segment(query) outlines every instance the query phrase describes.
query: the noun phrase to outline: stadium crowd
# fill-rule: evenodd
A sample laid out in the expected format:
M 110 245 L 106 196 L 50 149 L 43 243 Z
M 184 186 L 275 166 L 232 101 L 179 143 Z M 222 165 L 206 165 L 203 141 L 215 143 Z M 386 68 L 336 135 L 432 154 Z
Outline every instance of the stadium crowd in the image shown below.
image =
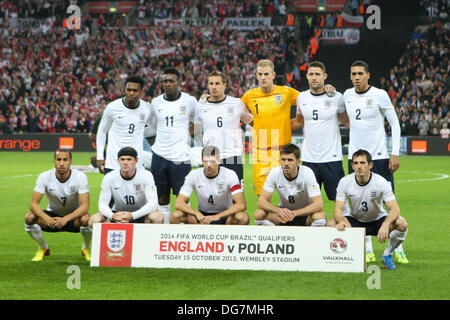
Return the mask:
M 222 0 L 214 2 L 205 0 L 197 1 L 191 0 L 187 1 L 175 0 L 163 0 L 165 1 L 155 0 L 145 1 L 141 0 L 138 9 L 138 16 L 141 18 L 154 17 L 163 19 L 166 18 L 188 18 L 211 17 L 261 17 L 286 16 L 286 5 L 283 0 L 268 1 L 262 0 L 253 0 L 249 1 L 241 0 Z
M 107 103 L 123 94 L 123 81 L 129 73 L 141 74 L 146 80 L 144 100 L 148 100 L 162 93 L 161 80 L 162 70 L 175 65 L 183 75 L 182 90 L 198 98 L 206 90 L 207 73 L 217 70 L 223 71 L 228 77 L 228 94 L 241 97 L 246 90 L 257 85 L 254 75 L 255 63 L 264 57 L 272 57 L 277 75 L 290 75 L 293 79 L 293 87 L 300 81 L 298 65 L 290 64 L 301 54 L 300 66 L 313 59 L 314 55 L 311 51 L 316 41 L 313 29 L 320 23 L 320 16 L 306 15 L 300 18 L 301 31 L 300 42 L 303 48 L 298 48 L 294 32 L 287 28 L 273 31 L 267 28 L 241 32 L 215 27 L 205 30 L 195 27 L 176 28 L 154 27 L 145 29 L 129 28 L 88 28 L 90 21 L 76 32 L 60 27 L 53 17 L 38 28 L 0 28 L 0 133 L 46 132 L 89 132 L 92 125 Z M 414 32 L 405 52 L 387 78 L 381 79 L 381 87 L 388 92 L 397 111 L 402 127 L 402 134 L 439 135 L 444 123 L 448 125 L 449 80 L 448 45 L 449 29 L 439 19 L 443 1 L 423 1 L 423 12 L 430 17 L 430 28 L 423 33 L 419 28 Z M 284 0 L 269 2 L 260 0 L 250 1 L 231 0 L 219 2 L 213 5 L 207 1 L 184 2 L 167 0 L 164 7 L 169 11 L 165 13 L 172 17 L 192 16 L 191 8 L 196 7 L 200 17 L 241 16 L 283 14 Z M 40 17 L 52 17 L 59 14 L 69 1 L 57 0 L 52 1 L 30 0 L 19 3 L 2 0 L 0 4 L 0 18 L 6 20 L 10 17 L 29 17 L 35 14 Z M 146 1 L 139 6 L 145 6 L 145 15 L 159 17 L 157 1 Z M 429 8 L 439 7 L 436 20 Z M 161 54 L 161 50 L 170 48 L 168 54 Z M 275 12 L 268 8 L 269 3 L 274 6 Z M 410 118 L 414 118 L 414 125 L 411 129 Z M 222 4 L 226 9 L 226 13 L 220 8 Z M 332 14 L 324 22 L 328 24 Z
M 75 33 L 48 22 L 39 28 L 0 29 L 0 44 L 2 48 L 0 55 L 0 130 L 5 133 L 16 132 L 87 132 L 106 103 L 122 95 L 123 82 L 128 72 L 142 74 L 146 80 L 144 100 L 161 94 L 161 77 L 163 69 L 175 65 L 183 75 L 183 90 L 199 98 L 206 88 L 207 71 L 223 70 L 228 76 L 229 95 L 242 96 L 245 91 L 256 84 L 253 71 L 258 60 L 267 56 L 274 57 L 277 74 L 284 74 L 284 64 L 297 56 L 294 34 L 289 29 L 272 31 L 268 29 L 253 30 L 245 33 L 216 28 L 205 31 L 197 27 L 187 27 L 182 29 L 159 27 L 148 29 L 122 28 L 106 28 L 103 32 L 91 31 L 85 28 Z M 149 48 L 175 48 L 171 54 L 161 55 Z
M 393 67 L 387 77 L 380 80 L 380 87 L 387 91 L 395 107 L 401 125 L 402 135 L 425 135 L 440 136 L 445 123 L 449 126 L 448 110 L 450 101 L 450 81 L 448 74 L 450 70 L 449 59 L 449 40 L 450 32 L 449 28 L 444 26 L 440 20 L 436 20 L 429 25 L 428 29 L 423 32 L 420 28 L 416 28 L 403 54 L 400 58 L 397 65 Z

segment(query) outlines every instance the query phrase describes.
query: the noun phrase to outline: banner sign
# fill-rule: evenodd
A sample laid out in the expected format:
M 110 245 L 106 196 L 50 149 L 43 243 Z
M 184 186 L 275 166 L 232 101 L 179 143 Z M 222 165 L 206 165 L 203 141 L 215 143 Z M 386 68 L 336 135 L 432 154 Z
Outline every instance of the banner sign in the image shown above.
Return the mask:
M 437 136 L 410 136 L 407 141 L 408 149 L 408 155 L 427 155 L 450 156 L 450 139 L 445 138 L 441 138 Z
M 154 20 L 154 24 L 157 26 L 161 26 L 165 27 L 176 26 L 182 27 L 183 25 L 183 19 L 163 19 L 155 18 Z
M 45 25 L 46 21 L 45 19 L 23 18 L 11 18 L 10 21 L 10 27 L 15 28 L 38 28 L 44 25 Z
M 150 56 L 153 57 L 157 57 L 163 55 L 170 55 L 175 53 L 176 51 L 176 47 L 168 47 L 170 48 L 156 49 L 151 49 L 150 52 Z
M 231 30 L 254 30 L 260 28 L 270 27 L 271 25 L 271 18 L 225 18 L 223 22 L 222 27 L 226 27 Z
M 339 28 L 335 29 L 320 29 L 321 33 L 320 44 L 326 45 L 341 44 L 355 44 L 359 43 L 360 39 L 360 33 L 359 29 L 347 28 L 345 29 Z
M 185 18 L 184 21 L 184 25 L 187 26 L 202 27 L 214 25 L 221 26 L 223 18 L 213 17 L 209 17 L 205 18 Z
M 91 267 L 102 266 L 123 267 L 204 269 L 253 270 L 306 271 L 341 272 L 365 272 L 365 228 L 350 228 L 340 232 L 336 228 L 318 227 L 293 227 L 209 225 L 132 224 L 104 223 L 106 224 L 94 224 L 92 243 Z
M 58 148 L 70 149 L 74 152 L 89 152 L 95 150 L 95 146 L 90 141 L 87 133 L 80 133 L 72 134 L 68 133 L 58 134 L 32 133 L 26 133 L 24 134 L 6 134 L 0 135 L 0 151 L 20 151 L 24 152 L 41 151 L 54 151 Z
M 399 151 L 400 155 L 406 155 L 408 150 L 408 139 L 406 136 L 402 136 L 400 139 L 400 149 Z M 393 137 L 389 136 L 387 137 L 386 138 L 386 147 L 389 154 L 392 152 L 392 138 Z
M 356 16 L 353 16 L 348 14 L 344 12 L 342 12 L 341 15 L 343 19 L 343 24 L 344 26 L 359 27 L 363 26 L 364 22 L 364 17 L 360 15 Z

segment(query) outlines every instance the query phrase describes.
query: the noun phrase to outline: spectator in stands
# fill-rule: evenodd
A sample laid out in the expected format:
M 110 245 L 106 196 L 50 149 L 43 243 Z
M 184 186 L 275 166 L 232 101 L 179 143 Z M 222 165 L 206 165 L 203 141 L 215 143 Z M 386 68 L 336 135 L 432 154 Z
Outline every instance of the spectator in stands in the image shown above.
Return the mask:
M 405 132 L 406 135 L 409 136 L 416 136 L 418 133 L 418 127 L 413 118 L 410 118 L 406 125 Z
M 58 116 L 56 121 L 55 126 L 54 128 L 56 133 L 61 133 L 66 132 L 67 128 L 66 124 L 63 117 L 59 116 Z
M 413 33 L 411 39 L 414 41 L 418 40 L 416 41 L 420 42 L 422 38 L 422 34 L 419 28 L 417 27 L 416 27 Z
M 439 120 L 438 114 L 434 113 L 433 113 L 432 117 L 432 121 L 430 123 L 430 134 L 433 136 L 438 136 L 442 127 L 442 122 L 440 118 Z
M 450 135 L 450 129 L 448 127 L 448 123 L 443 123 L 442 129 L 440 131 L 440 136 L 441 138 L 445 138 L 448 139 Z
M 406 115 L 407 114 L 403 114 L 400 119 L 399 122 L 401 130 L 401 134 L 402 136 L 406 135 L 406 128 L 408 121 Z
M 429 123 L 430 122 L 426 121 L 424 115 L 421 115 L 420 118 L 418 125 L 419 133 L 420 136 L 426 136 L 428 135 L 429 127 L 430 129 Z
M 30 113 L 29 113 L 27 121 L 28 125 L 28 132 L 33 133 L 38 132 L 39 128 L 38 125 L 39 119 L 36 115 L 36 113 L 34 109 L 31 109 Z
M 11 133 L 9 129 L 8 123 L 7 122 L 4 116 L 0 112 L 0 133 L 6 134 Z

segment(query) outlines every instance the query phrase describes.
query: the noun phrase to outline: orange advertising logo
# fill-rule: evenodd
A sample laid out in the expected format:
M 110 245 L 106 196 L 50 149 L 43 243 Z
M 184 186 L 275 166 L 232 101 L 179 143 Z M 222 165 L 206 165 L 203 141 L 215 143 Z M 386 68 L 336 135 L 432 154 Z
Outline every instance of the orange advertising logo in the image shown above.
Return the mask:
M 412 153 L 427 153 L 427 141 L 421 140 L 413 140 L 411 145 Z
M 60 137 L 59 140 L 59 148 L 62 149 L 68 149 L 70 150 L 74 148 L 74 138 L 72 137 Z

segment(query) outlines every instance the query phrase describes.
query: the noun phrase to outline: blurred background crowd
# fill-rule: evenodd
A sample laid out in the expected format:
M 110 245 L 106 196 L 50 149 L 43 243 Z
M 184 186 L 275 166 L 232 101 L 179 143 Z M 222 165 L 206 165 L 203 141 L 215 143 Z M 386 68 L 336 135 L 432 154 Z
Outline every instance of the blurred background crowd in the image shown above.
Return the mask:
M 92 125 L 107 103 L 123 95 L 124 80 L 130 74 L 140 74 L 145 78 L 144 101 L 162 94 L 161 75 L 165 68 L 175 66 L 182 74 L 182 90 L 198 98 L 206 90 L 208 73 L 219 69 L 227 75 L 227 94 L 240 97 L 247 90 L 256 86 L 255 67 L 258 59 L 271 57 L 275 65 L 278 83 L 298 87 L 301 81 L 306 82 L 304 66 L 313 59 L 317 50 L 313 43 L 320 44 L 320 35 L 315 34 L 314 27 L 340 27 L 338 13 L 318 14 L 305 14 L 300 17 L 300 35 L 286 24 L 274 29 L 266 27 L 242 32 L 218 26 L 206 28 L 187 26 L 181 28 L 158 25 L 142 28 L 125 26 L 125 20 L 119 16 L 111 19 L 102 15 L 83 14 L 80 31 L 62 27 L 61 17 L 66 16 L 66 9 L 71 1 L 45 0 L 1 1 L 0 6 L 0 133 L 49 132 L 89 132 Z M 397 64 L 379 82 L 381 87 L 387 91 L 396 109 L 401 125 L 403 135 L 438 135 L 449 125 L 448 106 L 450 100 L 449 87 L 449 24 L 445 22 L 447 18 L 448 1 L 431 1 L 421 1 L 422 14 L 428 17 L 426 26 L 417 26 Z M 289 14 L 290 2 L 261 0 L 227 0 L 214 2 L 203 0 L 164 0 L 138 1 L 135 10 L 138 18 L 172 18 L 277 17 L 285 21 Z M 11 27 L 14 18 L 33 18 L 46 19 L 38 26 Z M 168 54 L 161 55 L 157 51 L 166 48 L 175 48 Z M 361 0 L 355 4 L 364 5 L 365 1 Z M 87 1 L 76 1 L 78 6 Z M 286 79 L 293 73 L 295 79 Z M 350 0 L 352 6 L 355 0 Z

